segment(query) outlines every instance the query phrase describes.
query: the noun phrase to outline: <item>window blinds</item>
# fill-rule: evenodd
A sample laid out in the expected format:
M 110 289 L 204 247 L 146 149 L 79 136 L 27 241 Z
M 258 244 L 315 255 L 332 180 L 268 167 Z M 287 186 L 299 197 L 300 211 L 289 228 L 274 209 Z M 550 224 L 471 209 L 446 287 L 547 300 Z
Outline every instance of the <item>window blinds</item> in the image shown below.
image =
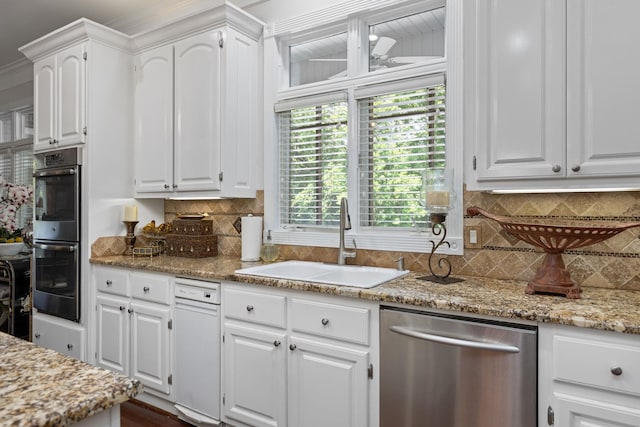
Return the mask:
M 427 168 L 446 168 L 445 125 L 445 86 L 442 78 L 433 80 L 429 84 L 416 89 L 373 95 L 370 90 L 360 92 L 359 109 L 359 161 L 360 227 L 411 227 L 426 224 L 426 213 L 424 207 L 424 196 L 423 175 Z
M 317 103 L 304 107 L 305 102 L 295 105 L 289 104 L 290 109 L 279 108 L 280 169 L 280 219 L 283 226 L 302 226 L 321 227 L 334 226 L 339 223 L 339 199 L 347 194 L 347 102 L 341 100 L 345 95 L 340 95 L 338 99 L 316 99 Z

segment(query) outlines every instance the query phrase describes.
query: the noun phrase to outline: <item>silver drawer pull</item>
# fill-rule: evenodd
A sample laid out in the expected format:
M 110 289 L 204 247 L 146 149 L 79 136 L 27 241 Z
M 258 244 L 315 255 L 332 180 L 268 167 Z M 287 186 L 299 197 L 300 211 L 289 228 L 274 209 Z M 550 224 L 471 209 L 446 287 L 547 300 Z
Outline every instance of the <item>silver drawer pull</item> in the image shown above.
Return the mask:
M 292 352 L 293 351 L 298 347 L 294 344 L 290 344 L 289 348 Z
M 325 318 L 324 317 L 321 321 L 322 325 L 324 325 L 324 326 L 328 325 L 329 321 L 329 319 Z
M 126 308 L 125 306 L 119 306 L 120 311 L 124 311 Z
M 612 367 L 610 370 L 612 374 L 616 376 L 620 376 L 622 373 L 623 372 L 621 367 L 617 366 L 616 367 Z
M 275 347 L 279 347 L 281 344 L 281 342 L 277 340 L 276 339 L 273 343 L 273 344 Z
M 247 305 L 246 309 L 249 313 L 250 312 L 254 310 L 254 307 L 251 305 Z
M 151 289 L 147 286 L 145 286 L 144 288 L 143 286 L 143 291 L 144 293 L 148 293 L 150 290 Z
M 107 280 L 106 283 L 107 286 L 112 286 L 112 282 L 111 280 Z
M 35 333 L 34 336 L 36 339 L 39 339 L 41 335 L 39 334 L 41 333 Z
M 68 350 L 72 350 L 73 349 L 73 345 L 71 344 L 67 344 L 67 348 Z

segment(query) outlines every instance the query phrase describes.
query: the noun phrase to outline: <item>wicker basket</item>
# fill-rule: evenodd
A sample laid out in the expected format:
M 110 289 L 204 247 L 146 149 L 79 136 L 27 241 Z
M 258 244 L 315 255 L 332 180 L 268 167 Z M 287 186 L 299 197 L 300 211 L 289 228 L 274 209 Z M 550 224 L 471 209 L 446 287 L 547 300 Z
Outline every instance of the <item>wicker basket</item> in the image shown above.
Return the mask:
M 199 236 L 193 235 L 168 234 L 166 240 L 165 255 L 178 256 L 193 258 L 212 257 L 217 256 L 218 252 L 218 240 L 216 235 L 203 235 Z
M 213 221 L 209 220 L 195 219 L 187 219 L 177 218 L 172 221 L 172 233 L 182 235 L 209 235 L 213 234 Z

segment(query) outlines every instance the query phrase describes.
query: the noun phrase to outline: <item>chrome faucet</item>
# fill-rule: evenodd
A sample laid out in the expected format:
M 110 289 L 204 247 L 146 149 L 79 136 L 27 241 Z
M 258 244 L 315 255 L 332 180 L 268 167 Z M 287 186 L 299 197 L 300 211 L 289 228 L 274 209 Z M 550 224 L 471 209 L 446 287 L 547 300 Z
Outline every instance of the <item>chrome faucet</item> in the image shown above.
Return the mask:
M 347 251 L 345 248 L 345 244 L 344 240 L 345 230 L 351 230 L 351 223 L 349 214 L 348 209 L 348 204 L 347 199 L 343 197 L 340 203 L 340 234 L 339 245 L 338 264 L 342 265 L 346 264 L 346 258 L 356 258 L 356 246 L 355 239 L 353 240 L 354 250 L 352 251 Z

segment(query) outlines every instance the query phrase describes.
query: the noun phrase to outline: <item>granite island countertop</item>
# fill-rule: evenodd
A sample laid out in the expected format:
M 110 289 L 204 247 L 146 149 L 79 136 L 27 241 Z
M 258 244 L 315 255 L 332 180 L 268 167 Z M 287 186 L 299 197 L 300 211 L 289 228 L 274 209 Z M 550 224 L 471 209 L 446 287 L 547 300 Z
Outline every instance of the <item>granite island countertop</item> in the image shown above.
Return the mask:
M 85 363 L 4 333 L 0 333 L 0 424 L 4 426 L 35 427 L 47 427 L 68 426 L 121 403 L 137 395 L 141 390 L 140 382 Z
M 407 275 L 370 289 L 337 286 L 297 281 L 265 278 L 235 274 L 235 270 L 260 264 L 260 262 L 242 262 L 236 257 L 189 258 L 166 256 L 152 257 L 117 256 L 93 257 L 91 263 L 158 272 L 204 280 L 223 280 L 364 299 L 386 303 L 392 303 L 510 319 L 519 319 L 537 322 L 547 322 L 640 335 L 640 292 L 589 287 L 583 287 L 580 299 L 568 299 L 562 296 L 525 294 L 526 281 L 492 279 L 477 277 L 464 277 L 464 282 L 446 285 L 417 279 L 427 274 L 423 272 L 411 272 Z

